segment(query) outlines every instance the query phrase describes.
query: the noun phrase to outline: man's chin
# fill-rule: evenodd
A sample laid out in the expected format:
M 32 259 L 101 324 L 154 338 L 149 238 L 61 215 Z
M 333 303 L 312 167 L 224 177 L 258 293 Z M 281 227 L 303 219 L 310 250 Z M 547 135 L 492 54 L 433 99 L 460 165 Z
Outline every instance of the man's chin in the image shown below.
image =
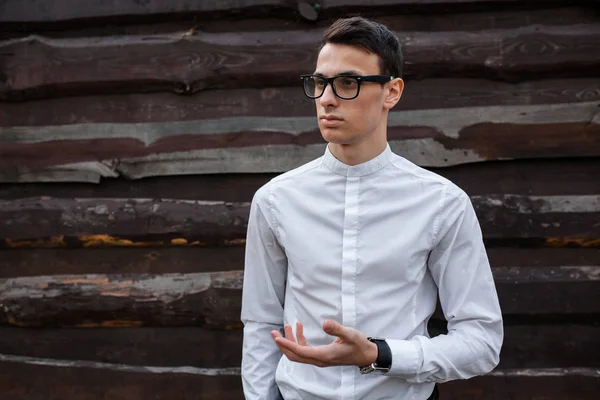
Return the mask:
M 342 130 L 333 128 L 321 128 L 321 133 L 324 140 L 329 143 L 343 145 L 350 144 L 353 142 L 351 136 L 347 133 Z

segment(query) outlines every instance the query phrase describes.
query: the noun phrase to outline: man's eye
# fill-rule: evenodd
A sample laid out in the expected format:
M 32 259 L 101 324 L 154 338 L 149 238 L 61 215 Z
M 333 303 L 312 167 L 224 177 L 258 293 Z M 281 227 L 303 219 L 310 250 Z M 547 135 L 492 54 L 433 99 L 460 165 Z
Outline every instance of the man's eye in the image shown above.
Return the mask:
M 343 86 L 350 87 L 356 84 L 356 80 L 350 78 L 346 78 L 341 80 L 343 81 L 341 82 Z
M 325 80 L 323 79 L 315 79 L 315 84 L 320 87 L 325 85 Z

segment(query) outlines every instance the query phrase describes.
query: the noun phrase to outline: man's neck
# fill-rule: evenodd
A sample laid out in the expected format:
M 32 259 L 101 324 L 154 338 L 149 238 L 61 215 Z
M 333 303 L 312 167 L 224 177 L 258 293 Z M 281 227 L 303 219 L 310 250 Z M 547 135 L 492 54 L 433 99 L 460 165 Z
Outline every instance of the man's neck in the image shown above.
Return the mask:
M 329 150 L 334 156 L 337 159 L 347 165 L 354 166 L 368 161 L 380 155 L 385 149 L 388 141 L 382 140 L 375 142 L 363 142 L 355 144 L 340 144 L 330 143 L 328 144 Z

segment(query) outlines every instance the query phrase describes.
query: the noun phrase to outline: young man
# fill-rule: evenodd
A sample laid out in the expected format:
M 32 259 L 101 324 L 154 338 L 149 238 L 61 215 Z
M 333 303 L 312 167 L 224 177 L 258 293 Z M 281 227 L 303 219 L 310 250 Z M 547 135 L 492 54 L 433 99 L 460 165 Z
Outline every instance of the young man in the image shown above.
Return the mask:
M 400 399 L 421 400 L 437 398 L 435 383 L 468 378 L 489 372 L 498 364 L 503 334 L 501 310 L 477 218 L 468 196 L 450 181 L 417 166 L 391 151 L 386 138 L 388 113 L 400 99 L 404 85 L 401 76 L 402 57 L 399 42 L 385 26 L 360 18 L 338 20 L 326 31 L 314 74 L 302 76 L 306 96 L 315 99 L 319 128 L 328 145 L 322 157 L 273 179 L 257 191 L 252 203 L 248 229 L 242 311 L 244 330 L 242 376 L 245 398 L 261 400 L 354 399 Z M 426 324 L 434 311 L 438 295 L 448 324 L 448 334 L 429 338 Z

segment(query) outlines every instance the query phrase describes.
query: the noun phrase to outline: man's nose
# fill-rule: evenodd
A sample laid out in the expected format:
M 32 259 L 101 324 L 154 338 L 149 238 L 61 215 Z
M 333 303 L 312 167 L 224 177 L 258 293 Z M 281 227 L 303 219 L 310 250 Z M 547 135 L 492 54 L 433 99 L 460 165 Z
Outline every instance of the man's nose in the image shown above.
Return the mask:
M 339 102 L 339 98 L 334 93 L 332 84 L 328 84 L 325 88 L 323 95 L 319 98 L 320 103 L 322 107 L 337 106 Z

